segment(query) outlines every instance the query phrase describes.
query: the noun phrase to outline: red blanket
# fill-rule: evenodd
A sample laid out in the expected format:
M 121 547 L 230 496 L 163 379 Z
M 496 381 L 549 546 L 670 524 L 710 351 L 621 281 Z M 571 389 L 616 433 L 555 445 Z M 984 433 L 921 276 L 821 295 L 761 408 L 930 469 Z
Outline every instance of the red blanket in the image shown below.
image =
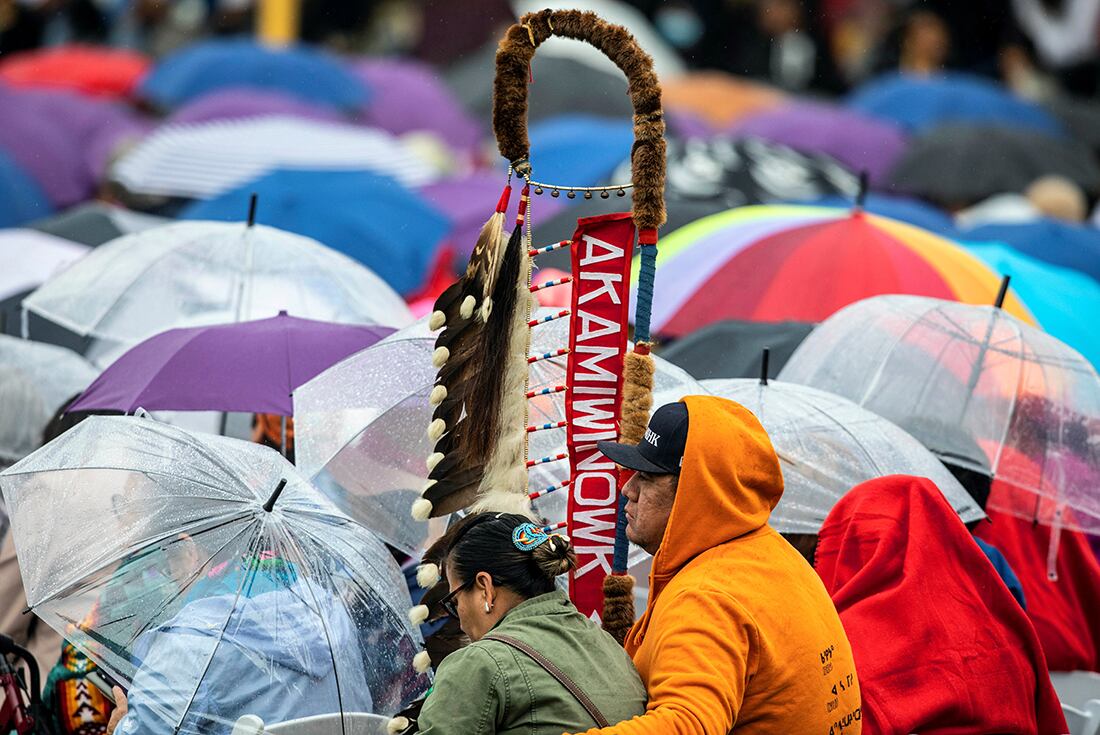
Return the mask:
M 1085 536 L 1063 529 L 1059 540 L 1056 581 L 1051 581 L 1047 574 L 1047 556 L 1051 533 L 1050 528 L 1005 514 L 989 511 L 990 523 L 981 523 L 974 533 L 1001 550 L 1021 581 L 1027 604 L 1027 612 L 1037 633 L 1050 669 L 1056 671 L 1088 670 L 1100 672 L 1100 566 Z
M 1042 734 L 1068 732 L 1034 628 L 940 492 L 926 479 L 892 475 L 865 483 L 851 490 L 831 511 L 820 532 L 815 565 L 837 608 L 852 645 L 863 699 L 863 733 L 870 735 L 881 733 L 961 734 L 965 733 Z

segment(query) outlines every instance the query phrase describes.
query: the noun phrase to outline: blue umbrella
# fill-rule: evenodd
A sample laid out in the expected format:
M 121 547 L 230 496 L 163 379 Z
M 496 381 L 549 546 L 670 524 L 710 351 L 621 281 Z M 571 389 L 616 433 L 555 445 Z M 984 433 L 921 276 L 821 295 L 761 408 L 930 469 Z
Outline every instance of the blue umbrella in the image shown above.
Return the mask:
M 247 40 L 213 40 L 189 46 L 163 59 L 142 82 L 138 91 L 139 96 L 162 109 L 175 107 L 206 93 L 228 87 L 250 87 L 281 91 L 307 101 L 347 110 L 360 109 L 369 98 L 367 87 L 337 59 L 323 52 L 303 46 L 287 49 L 271 49 Z
M 49 215 L 53 210 L 45 194 L 36 182 L 24 171 L 4 152 L 0 150 L 0 227 L 13 227 Z
M 1096 367 L 1100 370 L 1100 335 L 1091 319 L 1085 316 L 1100 314 L 1100 284 L 1091 278 L 1074 270 L 1055 266 L 1020 253 L 1011 247 L 997 243 L 968 243 L 962 244 L 999 274 L 1012 276 L 1011 285 L 1046 331 L 1077 350 Z
M 976 227 L 960 232 L 959 237 L 968 241 L 991 241 L 1003 243 L 1028 256 L 1054 265 L 1077 270 L 1100 282 L 1100 231 L 1090 226 L 1072 224 L 1051 219 L 1041 219 L 1033 222 L 1017 224 L 993 224 Z
M 848 105 L 870 116 L 895 122 L 913 132 L 919 132 L 952 122 L 965 122 L 1027 129 L 1059 136 L 1065 131 L 1054 117 L 1039 106 L 1015 97 L 1003 88 L 978 77 L 955 73 L 949 73 L 931 77 L 891 74 L 878 77 L 858 88 L 848 99 Z
M 914 225 L 949 238 L 955 236 L 955 226 L 952 218 L 947 212 L 920 200 L 912 198 L 871 193 L 866 195 L 863 208 L 868 212 Z M 840 196 L 827 196 L 811 202 L 792 202 L 799 204 L 808 204 L 814 206 L 850 208 L 853 204 L 850 199 Z
M 450 228 L 448 219 L 393 179 L 359 171 L 317 171 L 284 169 L 275 171 L 211 200 L 195 203 L 183 210 L 182 219 L 241 221 L 248 211 L 250 194 L 258 195 L 257 222 L 310 237 L 363 263 L 402 295 L 411 294 L 424 285 L 438 250 Z
M 530 158 L 533 168 L 533 177 L 536 181 L 577 186 L 590 186 L 602 184 L 622 161 L 630 156 L 634 138 L 633 129 L 630 120 L 617 120 L 581 115 L 565 115 L 543 120 L 532 125 L 530 132 L 531 151 Z

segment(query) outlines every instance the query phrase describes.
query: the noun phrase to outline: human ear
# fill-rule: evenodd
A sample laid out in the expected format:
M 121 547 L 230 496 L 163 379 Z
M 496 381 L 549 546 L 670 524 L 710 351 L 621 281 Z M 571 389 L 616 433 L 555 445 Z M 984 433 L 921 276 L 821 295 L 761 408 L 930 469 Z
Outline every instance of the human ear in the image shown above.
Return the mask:
M 495 590 L 492 578 L 489 573 L 483 571 L 476 574 L 476 586 L 482 590 L 484 597 L 484 603 L 489 608 L 485 611 L 490 612 L 494 604 Z

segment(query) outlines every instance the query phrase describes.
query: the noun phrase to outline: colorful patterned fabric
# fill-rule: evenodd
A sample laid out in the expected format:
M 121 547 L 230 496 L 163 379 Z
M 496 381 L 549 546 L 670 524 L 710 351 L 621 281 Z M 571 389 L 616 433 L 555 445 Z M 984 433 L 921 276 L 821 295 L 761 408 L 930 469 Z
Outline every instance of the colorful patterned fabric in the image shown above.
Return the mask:
M 96 665 L 66 640 L 62 645 L 62 654 L 60 660 L 52 669 L 47 679 L 44 695 L 47 711 L 54 717 L 54 730 L 61 735 L 105 735 L 107 726 L 113 707 L 101 691 L 86 679 L 88 673 L 97 669 Z

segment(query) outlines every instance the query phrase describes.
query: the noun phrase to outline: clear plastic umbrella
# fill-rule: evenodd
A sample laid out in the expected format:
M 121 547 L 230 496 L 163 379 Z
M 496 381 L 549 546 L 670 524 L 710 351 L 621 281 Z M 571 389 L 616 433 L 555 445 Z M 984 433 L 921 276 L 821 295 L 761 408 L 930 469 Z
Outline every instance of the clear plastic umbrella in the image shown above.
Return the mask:
M 296 461 L 299 467 L 347 513 L 399 549 L 414 555 L 429 537 L 429 523 L 412 520 L 409 509 L 425 483 L 428 472 L 425 463 L 434 446 L 425 433 L 433 412 L 428 400 L 437 372 L 431 362 L 435 336 L 424 319 L 325 371 L 295 392 Z M 656 358 L 655 405 L 705 390 L 683 370 Z M 568 346 L 568 321 L 561 319 L 536 326 L 532 332 L 532 356 Z M 536 361 L 531 367 L 530 390 L 559 386 L 565 381 L 566 356 Z M 530 433 L 529 457 L 551 457 L 565 451 L 565 429 L 555 429 Z M 550 423 L 565 420 L 563 399 L 559 393 L 530 400 L 530 424 Z M 568 477 L 568 462 L 559 460 L 536 465 L 530 472 L 531 491 L 558 485 Z M 565 520 L 565 492 L 552 492 L 535 500 L 535 510 L 553 522 Z M 542 310 L 544 316 L 555 312 Z
M 398 566 L 383 544 L 332 506 L 275 451 L 248 442 L 191 433 L 144 417 L 92 417 L 1 474 L 28 603 L 35 613 L 79 647 L 128 689 L 130 712 L 119 733 L 229 733 L 236 719 L 251 714 L 271 723 L 313 715 L 359 711 L 390 715 L 424 691 L 431 682 L 410 664 L 422 641 L 405 616 L 410 597 Z
M 131 345 L 169 328 L 254 320 L 276 316 L 282 309 L 298 318 L 402 327 L 413 320 L 403 300 L 372 271 L 311 239 L 260 225 L 196 221 L 175 223 L 119 238 L 102 246 L 31 294 L 23 303 L 24 309 L 78 334 L 98 341 L 86 354 L 102 367 Z
M 9 464 L 27 455 L 40 445 L 44 429 L 54 413 L 70 399 L 85 389 L 98 376 L 98 371 L 78 354 L 67 349 L 8 336 L 0 335 L 0 416 L 4 417 L 0 424 L 0 466 Z
M 784 479 L 783 496 L 771 515 L 770 524 L 782 533 L 816 534 L 833 506 L 855 485 L 871 479 L 894 474 L 914 475 L 931 479 L 966 524 L 986 516 L 965 490 L 936 457 L 917 440 L 889 421 L 837 395 L 793 383 L 747 379 L 703 380 L 703 385 L 713 394 L 739 402 L 756 415 L 767 432 L 779 458 Z
M 988 507 L 1049 524 L 1091 532 L 1100 532 L 1100 444 L 1094 440 L 1100 430 L 1100 379 L 1091 364 L 1072 348 L 995 307 L 966 305 L 937 299 L 905 296 L 878 296 L 846 307 L 818 326 L 792 356 L 778 377 L 837 393 L 901 426 L 946 462 L 995 477 L 1009 492 L 993 493 Z

